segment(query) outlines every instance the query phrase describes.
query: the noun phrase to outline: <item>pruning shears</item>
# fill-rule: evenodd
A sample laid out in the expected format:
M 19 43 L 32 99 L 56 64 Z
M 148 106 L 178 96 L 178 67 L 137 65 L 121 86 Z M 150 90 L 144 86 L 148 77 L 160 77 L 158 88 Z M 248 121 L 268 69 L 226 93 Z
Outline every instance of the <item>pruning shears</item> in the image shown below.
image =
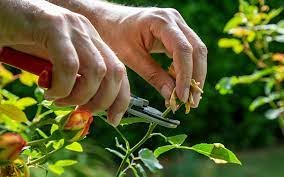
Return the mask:
M 52 63 L 44 59 L 24 53 L 13 49 L 8 47 L 3 47 L 5 48 L 0 49 L 0 62 L 4 63 L 39 76 L 38 85 L 43 88 L 51 88 L 52 70 Z M 144 119 L 148 122 L 154 122 L 162 126 L 170 128 L 176 128 L 180 123 L 180 121 L 163 117 L 162 112 L 154 108 L 149 106 L 149 101 L 145 99 L 138 97 L 134 95 L 131 95 L 130 103 L 128 107 L 127 113 Z

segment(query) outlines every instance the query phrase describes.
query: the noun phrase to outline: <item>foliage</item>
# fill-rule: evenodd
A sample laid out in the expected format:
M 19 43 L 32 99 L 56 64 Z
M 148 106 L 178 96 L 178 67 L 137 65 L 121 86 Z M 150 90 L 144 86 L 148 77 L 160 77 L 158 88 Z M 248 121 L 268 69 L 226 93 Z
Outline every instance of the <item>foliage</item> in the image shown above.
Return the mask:
M 1 175 L 22 177 L 26 177 L 30 176 L 30 168 L 38 168 L 60 175 L 64 173 L 64 169 L 76 164 L 80 162 L 73 159 L 60 159 L 56 161 L 52 161 L 50 157 L 58 155 L 58 151 L 74 151 L 80 153 L 85 152 L 79 141 L 86 136 L 93 119 L 92 115 L 85 111 L 81 110 L 74 111 L 75 107 L 57 107 L 51 101 L 43 100 L 43 90 L 39 88 L 35 87 L 34 92 L 34 98 L 30 97 L 26 97 L 20 98 L 2 87 L 7 83 L 12 82 L 18 79 L 24 84 L 31 87 L 36 81 L 35 76 L 25 72 L 15 75 L 2 65 L 0 73 L 4 73 L 2 77 L 7 77 L 2 85 L 0 110 L 1 116 L 0 123 L 1 133 L 3 137 L 11 132 L 17 133 L 12 135 L 16 137 L 20 135 L 26 139 L 27 143 L 22 143 L 17 146 L 13 146 L 17 151 L 10 147 L 12 144 L 5 138 L 1 138 L 2 147 L 0 149 L 3 157 L 0 163 L 0 171 Z M 192 146 L 183 145 L 188 135 L 182 134 L 168 137 L 159 132 L 153 132 L 158 124 L 142 121 L 138 118 L 134 117 L 122 122 L 122 126 L 129 126 L 135 124 L 148 124 L 148 130 L 141 140 L 131 147 L 127 138 L 118 128 L 113 127 L 123 141 L 123 143 L 119 142 L 119 138 L 115 138 L 116 143 L 114 147 L 106 148 L 106 150 L 122 159 L 122 161 L 117 171 L 116 176 L 124 176 L 129 173 L 128 170 L 132 172 L 134 176 L 146 176 L 148 172 L 145 167 L 151 172 L 154 173 L 164 168 L 157 158 L 164 153 L 172 149 L 181 149 L 192 150 L 208 157 L 218 163 L 234 163 L 241 164 L 234 154 L 219 143 L 213 144 L 199 144 Z M 153 151 L 147 148 L 141 148 L 144 143 L 155 135 L 163 138 L 168 145 L 158 147 Z M 24 111 L 31 106 L 37 106 L 36 113 L 32 116 L 28 117 Z M 106 122 L 105 113 L 95 113 L 93 116 Z M 171 106 L 164 112 L 163 117 L 167 116 L 171 109 Z M 175 105 L 180 104 L 176 97 L 172 98 Z M 3 152 L 8 152 L 13 155 L 13 159 L 7 154 Z M 25 146 L 21 154 L 19 153 L 23 146 Z M 21 142 L 26 142 L 20 138 Z M 139 151 L 136 157 L 136 151 Z M 26 79 L 30 81 L 26 83 Z M 198 87 L 196 84 L 192 86 Z
M 243 84 L 251 86 L 258 82 L 262 83 L 264 92 L 264 96 L 259 96 L 252 101 L 249 107 L 250 112 L 264 105 L 269 105 L 270 108 L 266 111 L 265 116 L 269 119 L 277 119 L 284 135 L 284 55 L 283 50 L 278 51 L 273 48 L 273 43 L 284 43 L 284 19 L 281 20 L 275 23 L 269 23 L 283 12 L 283 8 L 271 9 L 262 1 L 251 4 L 244 0 L 240 0 L 239 11 L 227 23 L 224 28 L 224 32 L 231 35 L 231 38 L 223 38 L 219 40 L 218 45 L 222 48 L 232 48 L 233 51 L 238 54 L 242 52 L 255 64 L 255 69 L 252 74 L 239 76 L 226 77 L 220 80 L 216 87 L 217 90 L 222 94 L 233 94 L 233 87 L 237 85 Z

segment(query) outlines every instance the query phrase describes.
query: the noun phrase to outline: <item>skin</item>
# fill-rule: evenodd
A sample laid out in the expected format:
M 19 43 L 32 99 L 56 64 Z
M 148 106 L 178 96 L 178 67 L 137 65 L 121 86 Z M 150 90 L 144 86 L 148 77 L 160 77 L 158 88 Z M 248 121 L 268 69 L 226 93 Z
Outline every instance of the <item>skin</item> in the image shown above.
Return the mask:
M 80 105 L 78 106 L 88 105 L 89 111 L 99 111 L 108 109 L 109 114 L 108 119 L 113 125 L 117 126 L 121 118 L 121 112 L 125 112 L 129 103 L 130 91 L 125 67 L 106 43 L 101 38 L 96 30 L 87 18 L 81 15 L 43 0 L 2 0 L 0 3 L 0 46 L 9 46 L 25 52 L 45 58 L 49 58 L 53 65 L 51 88 L 46 91 L 45 97 L 50 100 L 55 100 L 56 104 L 61 106 L 70 105 Z M 76 74 L 82 75 L 76 80 Z M 111 105 L 119 105 L 115 107 Z
M 186 23 L 182 17 L 175 9 L 161 8 L 141 8 L 121 6 L 105 2 L 90 0 L 49 0 L 49 2 L 58 5 L 54 7 L 49 4 L 49 8 L 53 8 L 61 12 L 70 14 L 68 16 L 79 16 L 85 22 L 79 22 L 68 18 L 60 19 L 65 23 L 49 20 L 36 16 L 37 21 L 32 21 L 29 19 L 25 19 L 28 23 L 43 24 L 47 23 L 55 29 L 49 33 L 56 36 L 47 41 L 53 41 L 51 45 L 44 45 L 46 40 L 41 36 L 36 38 L 37 40 L 30 43 L 17 43 L 13 47 L 22 51 L 46 58 L 51 58 L 54 65 L 52 88 L 45 95 L 51 99 L 55 99 L 58 105 L 66 105 L 75 104 L 81 107 L 92 111 L 96 111 L 108 109 L 108 120 L 116 126 L 126 110 L 129 100 L 129 85 L 125 69 L 118 58 L 125 64 L 136 72 L 156 88 L 165 99 L 167 104 L 172 91 L 176 86 L 177 95 L 180 100 L 187 102 L 189 95 L 191 78 L 201 83 L 201 88 L 203 87 L 206 75 L 207 65 L 207 51 L 206 47 L 202 41 Z M 150 55 L 152 53 L 166 53 L 173 61 L 177 76 L 176 80 L 173 80 L 166 71 L 161 68 Z M 195 104 L 191 107 L 197 107 L 200 99 L 200 93 L 192 89 Z M 60 40 L 56 34 L 64 30 L 64 36 L 68 33 L 71 40 Z M 90 79 L 75 82 L 75 77 L 77 72 Z M 42 8 L 42 4 L 48 4 L 39 0 L 33 0 L 29 3 L 36 4 Z M 5 0 L 0 3 L 0 6 L 6 5 L 11 6 L 12 0 Z M 65 71 L 69 66 L 70 63 L 76 63 L 76 67 L 71 71 Z M 26 31 L 24 30 L 19 33 L 13 39 L 21 39 Z M 46 28 L 39 30 L 36 34 L 46 34 Z M 73 59 L 66 57 L 66 53 L 69 53 L 74 54 Z M 20 4 L 23 2 L 28 3 L 27 0 L 18 0 Z M 68 77 L 69 84 L 65 83 Z M 3 33 L 0 37 L 8 35 Z M 73 45 L 69 49 L 65 47 Z M 68 27 L 65 31 L 63 26 Z M 12 45 L 6 42 L 5 45 Z M 0 10 L 0 15 L 4 13 Z M 54 17 L 54 13 L 49 15 Z M 61 8 L 57 7 L 60 6 L 67 9 Z M 96 72 L 90 75 L 90 72 Z M 4 40 L 0 38 L 0 42 Z M 69 41 L 70 45 L 66 45 Z M 81 98 L 85 98 L 82 102 Z

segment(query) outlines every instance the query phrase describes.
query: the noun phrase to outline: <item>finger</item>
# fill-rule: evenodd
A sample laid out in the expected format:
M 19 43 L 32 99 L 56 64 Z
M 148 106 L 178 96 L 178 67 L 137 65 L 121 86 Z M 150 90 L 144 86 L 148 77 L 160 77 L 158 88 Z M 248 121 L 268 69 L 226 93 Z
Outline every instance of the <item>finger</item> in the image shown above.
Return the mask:
M 104 59 L 105 63 L 107 67 L 107 71 L 105 76 L 100 86 L 98 91 L 94 97 L 86 104 L 82 105 L 81 108 L 91 110 L 89 111 L 95 112 L 105 110 L 110 107 L 113 103 L 119 92 L 123 77 L 126 75 L 126 70 L 124 66 L 115 55 L 112 51 L 106 44 L 101 41 L 95 45 L 97 46 L 97 47 L 101 54 Z
M 178 27 L 177 25 L 173 25 L 163 24 L 162 22 L 162 26 L 158 23 L 153 23 L 152 33 L 156 38 L 160 39 L 171 56 L 173 56 L 173 63 L 176 70 L 176 90 L 178 98 L 184 102 L 187 102 L 189 98 L 190 84 L 191 79 L 192 75 L 192 70 L 193 66 L 192 59 L 192 54 L 193 50 L 191 45 L 188 41 L 183 33 Z
M 64 98 L 70 94 L 73 87 L 75 83 L 76 77 L 79 67 L 79 61 L 77 53 L 69 37 L 62 37 L 51 41 L 48 45 L 48 51 L 53 64 L 52 71 L 52 79 L 51 88 L 46 91 L 45 96 L 48 99 Z
M 207 69 L 207 49 L 205 45 L 195 32 L 191 29 L 187 25 L 183 23 L 179 23 L 178 25 L 185 35 L 190 43 L 192 44 L 193 48 L 193 71 L 192 78 L 196 80 L 198 82 L 200 82 L 199 88 L 203 88 L 206 77 Z M 200 97 L 201 95 L 200 91 L 193 89 L 192 92 L 193 93 L 194 103 L 193 107 L 197 107 L 200 101 Z
M 117 126 L 118 126 L 120 121 L 125 113 L 128 107 L 130 100 L 130 89 L 129 82 L 127 77 L 126 75 L 122 81 L 120 90 L 114 102 L 108 110 L 108 120 L 112 125 Z
M 56 104 L 61 106 L 66 105 L 82 105 L 87 103 L 95 94 L 98 90 L 101 83 L 106 73 L 106 66 L 104 62 L 103 58 L 100 54 L 97 48 L 95 47 L 90 38 L 83 39 L 81 36 L 80 39 L 73 40 L 73 42 L 78 54 L 80 62 L 79 74 L 81 75 L 77 80 L 73 89 L 71 93 L 68 97 L 62 99 L 56 100 Z
M 126 60 L 125 62 L 128 66 L 129 67 L 142 77 L 156 89 L 165 99 L 165 100 L 169 100 L 171 94 L 173 89 L 174 89 L 175 85 L 174 81 L 169 74 L 165 71 L 163 69 L 158 63 L 154 61 L 150 54 L 147 53 L 143 50 L 138 50 L 135 52 L 131 52 L 135 55 L 129 57 L 133 58 L 130 60 Z

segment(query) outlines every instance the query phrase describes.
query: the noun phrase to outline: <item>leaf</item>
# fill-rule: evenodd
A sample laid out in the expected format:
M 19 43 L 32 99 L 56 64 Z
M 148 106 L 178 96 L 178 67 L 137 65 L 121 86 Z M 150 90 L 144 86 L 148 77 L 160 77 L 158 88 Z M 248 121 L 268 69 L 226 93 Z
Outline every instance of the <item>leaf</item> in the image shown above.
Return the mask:
M 231 77 L 225 77 L 223 78 L 217 83 L 215 87 L 216 89 L 217 90 L 218 90 L 220 94 L 224 95 L 228 94 L 232 94 L 233 92 L 232 88 L 233 86 L 231 82 Z
M 47 108 L 52 110 L 54 111 L 73 111 L 75 108 L 75 106 L 65 107 L 60 107 L 54 106 L 56 105 L 52 102 L 54 101 L 51 101 L 43 100 L 40 104 Z M 56 112 L 58 113 L 60 112 Z
M 280 14 L 283 10 L 283 8 L 280 8 L 276 9 L 272 9 L 268 14 L 266 17 L 266 19 L 265 23 L 267 23 L 272 19 L 278 16 L 279 14 L 280 16 Z
M 31 106 L 37 103 L 38 102 L 34 99 L 30 97 L 26 97 L 22 98 L 16 101 L 18 102 L 15 103 L 15 107 L 16 106 L 23 110 L 27 107 Z
M 163 166 L 162 166 L 154 155 L 154 153 L 150 150 L 146 148 L 142 149 L 138 152 L 138 154 L 139 156 L 142 161 L 147 168 L 152 172 L 154 172 L 158 170 L 163 169 Z
M 130 124 L 141 123 L 150 123 L 145 119 L 137 117 L 126 117 L 128 118 L 123 118 L 120 123 L 121 126 L 132 125 Z
M 62 175 L 64 172 L 64 168 L 62 168 L 62 167 L 50 164 L 49 163 L 48 168 L 49 170 L 54 173 L 58 175 Z
M 106 150 L 112 153 L 118 157 L 122 159 L 124 158 L 124 155 L 117 151 L 113 149 L 109 148 L 105 148 Z
M 20 98 L 7 90 L 3 89 L 0 89 L 0 93 L 6 98 L 9 100 L 16 100 Z
M 77 142 L 73 142 L 72 144 L 66 146 L 65 148 L 72 151 L 79 152 L 83 152 L 83 148 L 81 144 Z
M 277 118 L 284 114 L 284 108 L 279 108 L 277 109 L 271 109 L 266 112 L 265 115 L 266 118 L 272 120 Z
M 37 133 L 38 132 L 40 136 L 44 138 L 48 138 L 48 137 L 43 131 L 38 128 L 36 128 Z
M 59 129 L 59 126 L 56 124 L 52 124 L 50 131 L 50 134 L 54 134 L 52 133 Z
M 212 144 L 200 143 L 202 144 L 198 144 L 191 147 L 182 146 L 178 147 L 184 149 L 192 150 L 199 153 L 204 155 L 208 157 L 216 163 L 234 163 L 242 165 L 241 164 L 241 163 L 234 153 L 231 151 L 225 148 L 223 144 L 217 143 Z
M 3 113 L 4 114 L 13 120 L 17 121 L 18 122 L 27 122 L 28 120 L 24 112 L 17 107 L 13 105 L 5 104 L 1 104 L 0 107 L 0 113 Z
M 1 64 L 0 67 L 0 81 L 1 87 L 2 87 L 12 81 L 13 81 L 14 77 L 14 75 Z
M 266 97 L 262 96 L 258 97 L 250 104 L 249 109 L 250 111 L 254 111 L 257 108 L 263 105 L 271 102 L 280 98 L 281 96 L 281 94 L 279 93 L 274 93 L 270 94 L 270 95 Z
M 53 165 L 62 167 L 71 166 L 78 163 L 78 161 L 74 160 L 59 160 Z
M 173 145 L 182 145 L 187 137 L 187 135 L 185 134 L 182 134 L 173 136 L 167 138 L 169 143 Z
M 135 166 L 138 170 L 141 175 L 142 173 L 142 177 L 147 177 L 146 171 L 144 169 L 140 164 L 136 164 L 136 166 Z
M 38 78 L 39 77 L 35 75 L 25 71 L 21 71 L 23 72 L 19 75 L 19 79 L 21 82 L 22 83 L 25 85 L 29 86 L 29 87 L 33 86 L 34 83 L 37 83 Z
M 58 149 L 62 147 L 63 146 L 65 141 L 63 140 L 65 139 L 61 139 L 58 141 L 54 141 L 53 143 L 53 147 L 54 149 Z
M 227 32 L 231 29 L 237 27 L 243 23 L 247 22 L 246 21 L 246 19 L 243 15 L 239 14 L 237 14 L 227 22 L 224 28 L 224 32 Z
M 44 90 L 42 88 L 38 87 L 37 87 L 34 92 L 34 95 L 38 102 L 42 102 L 44 99 Z
M 154 152 L 154 156 L 157 158 L 162 154 L 178 147 L 174 145 L 166 145 L 164 146 L 158 147 Z
M 240 40 L 233 38 L 221 38 L 218 42 L 218 46 L 221 48 L 232 48 L 235 53 L 239 53 L 243 51 L 244 48 Z

